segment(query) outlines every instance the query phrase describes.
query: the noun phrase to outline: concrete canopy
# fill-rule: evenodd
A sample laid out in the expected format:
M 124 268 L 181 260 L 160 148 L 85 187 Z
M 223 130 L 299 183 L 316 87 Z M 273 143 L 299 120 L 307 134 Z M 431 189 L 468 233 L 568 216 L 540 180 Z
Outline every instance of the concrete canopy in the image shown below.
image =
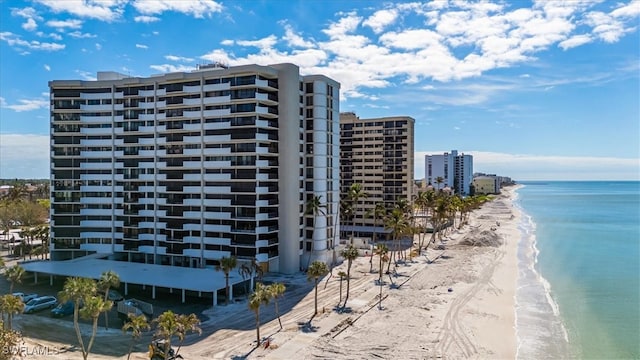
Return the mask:
M 202 292 L 213 292 L 225 288 L 225 280 L 224 273 L 211 268 L 191 268 L 120 261 L 100 259 L 93 256 L 64 261 L 41 261 L 27 262 L 20 264 L 26 271 L 61 276 L 78 277 L 99 279 L 102 273 L 112 270 L 119 276 L 121 282 L 125 283 L 188 290 Z M 245 281 L 235 269 L 230 272 L 229 281 L 230 286 Z

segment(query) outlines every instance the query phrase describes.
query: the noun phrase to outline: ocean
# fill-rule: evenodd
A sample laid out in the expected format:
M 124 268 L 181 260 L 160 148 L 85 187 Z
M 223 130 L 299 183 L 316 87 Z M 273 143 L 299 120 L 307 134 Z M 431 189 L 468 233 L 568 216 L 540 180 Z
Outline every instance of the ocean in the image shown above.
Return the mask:
M 569 181 L 564 182 L 523 182 L 524 187 L 518 189 L 515 204 L 523 212 L 520 227 L 522 235 L 518 250 L 519 267 L 518 288 L 516 295 L 516 325 L 518 340 L 518 359 L 567 358 L 590 359 L 640 359 L 640 182 Z

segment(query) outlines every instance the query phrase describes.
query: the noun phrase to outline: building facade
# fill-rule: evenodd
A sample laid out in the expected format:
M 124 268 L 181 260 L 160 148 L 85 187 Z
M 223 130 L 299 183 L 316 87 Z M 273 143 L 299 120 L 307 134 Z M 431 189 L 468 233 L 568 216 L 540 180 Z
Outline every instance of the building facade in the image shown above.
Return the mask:
M 361 119 L 352 112 L 340 113 L 341 138 L 340 143 L 341 192 L 343 199 L 347 195 L 352 184 L 360 184 L 363 190 L 368 196 L 360 201 L 356 207 L 352 219 L 341 219 L 344 232 L 354 230 L 358 236 L 369 236 L 376 225 L 376 232 L 383 232 L 382 219 L 375 219 L 371 214 L 377 203 L 382 203 L 387 208 L 391 208 L 401 199 L 412 201 L 414 182 L 414 119 L 407 116 L 384 117 L 380 118 Z
M 496 176 L 486 175 L 484 176 L 478 176 L 474 177 L 472 182 L 474 190 L 474 194 L 500 194 L 500 179 Z
M 455 193 L 460 195 L 465 196 L 470 194 L 470 186 L 473 179 L 473 159 L 472 155 L 458 154 L 457 149 L 443 154 L 431 155 L 426 155 L 425 160 L 425 175 L 427 184 L 433 186 L 437 190 L 443 189 L 447 187 L 451 188 Z
M 110 260 L 198 268 L 214 267 L 222 257 L 236 256 L 240 260 L 257 260 L 265 270 L 292 273 L 300 270 L 302 256 L 312 250 L 321 253 L 332 247 L 339 201 L 339 83 L 322 75 L 301 76 L 297 65 L 278 64 L 269 66 L 247 65 L 234 67 L 202 66 L 198 70 L 140 78 L 110 72 L 99 73 L 97 81 L 60 80 L 50 82 L 51 110 L 51 260 L 66 260 L 96 253 L 106 254 Z M 313 223 L 305 212 L 305 201 L 312 196 L 321 196 L 326 203 L 326 215 Z

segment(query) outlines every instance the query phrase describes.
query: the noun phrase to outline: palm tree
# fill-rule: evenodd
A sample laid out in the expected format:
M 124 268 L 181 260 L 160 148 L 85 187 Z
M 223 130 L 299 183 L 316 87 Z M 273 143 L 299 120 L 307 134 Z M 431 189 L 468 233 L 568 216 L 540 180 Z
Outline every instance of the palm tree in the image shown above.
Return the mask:
M 345 223 L 351 221 L 353 217 L 353 212 L 354 210 L 349 202 L 344 199 L 340 201 L 340 220 Z M 342 237 L 347 237 L 343 235 L 347 232 L 341 228 L 341 232 L 343 232 Z
M 384 257 L 387 257 L 388 251 L 389 251 L 387 246 L 383 244 L 378 244 L 375 249 L 375 254 L 380 257 L 379 258 L 379 283 L 382 283 L 383 269 L 383 262 Z
M 132 313 L 128 314 L 129 320 L 123 325 L 122 329 L 125 334 L 128 330 L 132 330 L 132 339 L 129 348 L 127 360 L 129 360 L 135 341 L 141 337 L 143 331 L 146 331 L 150 329 L 150 325 L 147 318 L 144 314 L 138 315 Z
M 352 211 L 351 217 L 352 219 L 351 223 L 352 229 L 351 244 L 353 244 L 353 239 L 355 235 L 355 216 L 358 212 L 357 208 L 359 204 L 360 199 L 368 198 L 368 194 L 362 189 L 362 185 L 358 183 L 354 183 L 350 186 L 347 197 L 351 207 Z
M 109 290 L 112 288 L 117 288 L 120 284 L 120 278 L 114 271 L 110 270 L 109 271 L 103 272 L 97 284 L 99 290 L 104 292 L 104 300 L 106 303 L 109 299 L 108 297 L 109 295 Z M 108 329 L 108 311 L 104 311 L 105 323 L 105 329 Z
M 350 271 L 352 266 L 352 262 L 358 257 L 358 251 L 353 245 L 349 245 L 348 247 L 341 251 L 341 256 L 347 260 L 347 271 L 346 276 L 347 284 L 344 305 L 343 303 L 343 308 L 345 308 L 349 297 L 350 285 Z
M 73 301 L 74 307 L 74 313 L 73 317 L 74 327 L 82 352 L 84 360 L 88 356 L 88 352 L 85 347 L 79 325 L 80 304 L 93 297 L 94 297 L 97 291 L 97 285 L 95 281 L 91 279 L 75 277 L 67 278 L 63 287 L 63 290 L 58 293 L 61 302 Z M 94 311 L 100 304 L 94 303 L 92 306 Z
M 167 310 L 152 321 L 156 324 L 155 338 L 156 337 L 164 340 L 164 352 L 166 359 L 171 348 L 171 340 L 173 336 L 177 336 L 180 341 L 179 346 L 174 355 L 177 356 L 181 345 L 188 332 L 196 332 L 201 333 L 200 325 L 200 321 L 195 314 L 185 315 L 177 315 L 170 310 Z
M 374 226 L 373 237 L 372 241 L 374 246 L 378 245 L 377 244 L 377 230 L 378 220 L 384 218 L 386 214 L 386 208 L 383 202 L 378 202 L 373 209 L 371 209 L 367 212 L 367 216 L 373 216 L 374 220 Z M 369 272 L 371 273 L 373 270 L 373 256 L 371 256 L 370 261 L 370 268 Z
M 256 329 L 257 343 L 256 347 L 260 346 L 261 342 L 260 331 L 260 306 L 268 304 L 270 300 L 271 294 L 263 284 L 257 282 L 255 291 L 251 294 L 248 305 L 251 310 L 254 311 L 256 322 Z
M 274 301 L 275 309 L 279 324 L 281 329 L 283 328 L 280 317 L 278 299 L 283 296 L 286 290 L 286 286 L 282 283 L 274 283 L 266 287 L 270 296 Z
M 94 295 L 90 295 L 83 298 L 84 303 L 83 307 L 80 311 L 80 316 L 84 319 L 92 320 L 92 331 L 90 339 L 86 349 L 83 349 L 83 356 L 84 360 L 87 359 L 93 345 L 97 331 L 99 314 L 108 311 L 112 308 L 113 304 L 110 300 L 105 301 L 102 297 Z
M 49 251 L 49 226 L 47 225 L 41 225 L 36 228 L 36 232 L 35 237 L 40 240 L 41 240 L 40 253 L 41 254 L 43 259 L 46 259 L 46 257 Z
M 393 238 L 393 242 L 396 248 L 392 254 L 392 257 L 395 257 L 396 266 L 398 261 L 396 253 L 400 250 L 400 242 L 399 238 L 406 233 L 409 226 L 409 224 L 406 219 L 406 216 L 404 212 L 398 208 L 395 208 L 387 217 L 385 224 L 385 228 L 391 230 L 391 234 Z M 388 273 L 391 262 L 390 260 L 387 270 Z
M 21 283 L 23 278 L 25 274 L 25 270 L 19 265 L 15 265 L 6 269 L 4 274 L 7 279 L 8 279 L 10 283 L 9 294 L 13 293 L 14 284 L 19 283 L 17 284 Z
M 226 305 L 229 305 L 230 294 L 229 281 L 229 277 L 230 273 L 237 265 L 237 259 L 232 256 L 228 258 L 226 257 L 222 257 L 219 262 L 219 264 L 216 268 L 218 271 L 223 270 L 225 277 L 225 282 L 226 300 L 225 298 Z
M 248 300 L 249 292 L 249 288 L 253 289 L 253 271 L 250 266 L 246 265 L 247 264 L 242 264 L 238 269 L 238 273 L 242 278 L 244 281 L 245 290 L 245 294 Z M 249 278 L 250 280 L 249 284 L 247 284 L 246 279 Z
M 388 255 L 387 254 L 387 250 L 385 245 L 385 249 L 381 249 L 380 260 L 380 271 L 379 284 L 380 288 L 379 299 L 379 310 L 382 310 L 382 304 L 381 306 L 382 298 L 382 289 L 383 285 L 382 276 L 382 269 L 384 265 L 385 262 L 389 262 L 390 260 Z
M 322 204 L 321 201 L 322 196 L 314 196 L 306 203 L 306 215 L 313 215 L 313 231 L 311 249 L 307 263 L 307 268 L 308 268 L 315 246 L 314 241 L 314 237 L 316 230 L 316 218 L 319 216 L 326 216 L 326 204 Z
M 420 191 L 417 196 L 415 200 L 414 204 L 416 208 L 421 214 L 423 220 L 422 227 L 419 233 L 418 254 L 419 255 L 421 254 L 424 243 L 425 235 L 426 237 L 427 223 L 428 223 L 427 218 L 429 211 L 430 204 L 433 198 L 433 191 L 429 190 L 427 191 Z
M 436 177 L 436 183 L 437 185 L 436 190 L 441 190 L 441 186 L 444 182 L 444 178 L 440 176 Z
M 178 315 L 178 330 L 175 335 L 177 336 L 179 341 L 178 346 L 175 352 L 175 356 L 178 357 L 178 354 L 186 336 L 190 332 L 197 333 L 201 336 L 202 330 L 200 327 L 200 320 L 194 313 L 187 315 L 182 314 Z
M 324 262 L 318 261 L 314 261 L 307 270 L 307 276 L 308 280 L 313 279 L 315 283 L 314 285 L 315 289 L 314 304 L 314 313 L 312 319 L 318 313 L 317 306 L 318 280 L 328 274 L 329 271 L 327 266 Z
M 12 330 L 12 322 L 13 314 L 18 314 L 23 312 L 25 304 L 23 302 L 20 298 L 11 294 L 6 294 L 0 297 L 0 314 L 7 314 L 6 330 Z

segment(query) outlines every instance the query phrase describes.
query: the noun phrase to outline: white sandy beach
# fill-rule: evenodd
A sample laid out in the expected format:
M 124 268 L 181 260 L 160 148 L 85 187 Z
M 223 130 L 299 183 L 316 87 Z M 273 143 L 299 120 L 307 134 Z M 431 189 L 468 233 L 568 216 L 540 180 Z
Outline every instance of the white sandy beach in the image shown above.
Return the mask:
M 339 313 L 333 310 L 339 299 L 339 281 L 335 275 L 326 284 L 324 279 L 319 290 L 319 314 L 313 319 L 311 328 L 304 326 L 313 313 L 313 291 L 304 274 L 276 277 L 269 279 L 291 283 L 290 289 L 281 302 L 283 329 L 279 328 L 277 319 L 273 319 L 273 304 L 261 311 L 262 318 L 269 322 L 261 326 L 261 336 L 269 338 L 269 347 L 255 348 L 255 319 L 245 302 L 215 308 L 205 312 L 209 319 L 202 324 L 202 336 L 190 335 L 179 353 L 186 359 L 316 359 L 380 359 L 472 358 L 512 359 L 516 357 L 515 300 L 517 273 L 517 244 L 520 238 L 520 213 L 510 204 L 515 188 L 502 189 L 504 193 L 471 214 L 469 224 L 451 234 L 444 242 L 444 250 L 429 248 L 428 253 L 398 267 L 393 282 L 399 287 L 389 288 L 389 277 L 383 289 L 382 311 L 377 307 L 379 288 L 375 282 L 377 275 L 369 273 L 369 258 L 358 258 L 353 267 L 349 303 L 350 312 Z M 125 359 L 129 338 L 114 330 L 104 333 L 102 329 L 90 358 L 95 359 L 115 358 L 113 349 L 122 347 L 124 356 L 116 356 Z M 35 343 L 57 349 L 70 347 L 53 341 L 27 339 L 27 345 Z M 502 240 L 499 246 L 469 246 L 460 243 L 496 239 Z M 67 350 L 49 358 L 72 359 L 82 358 L 80 352 Z M 131 359 L 148 359 L 145 346 L 139 345 Z M 346 270 L 346 263 L 332 271 Z M 70 328 L 72 342 L 75 336 Z M 377 256 L 373 262 L 376 269 Z

